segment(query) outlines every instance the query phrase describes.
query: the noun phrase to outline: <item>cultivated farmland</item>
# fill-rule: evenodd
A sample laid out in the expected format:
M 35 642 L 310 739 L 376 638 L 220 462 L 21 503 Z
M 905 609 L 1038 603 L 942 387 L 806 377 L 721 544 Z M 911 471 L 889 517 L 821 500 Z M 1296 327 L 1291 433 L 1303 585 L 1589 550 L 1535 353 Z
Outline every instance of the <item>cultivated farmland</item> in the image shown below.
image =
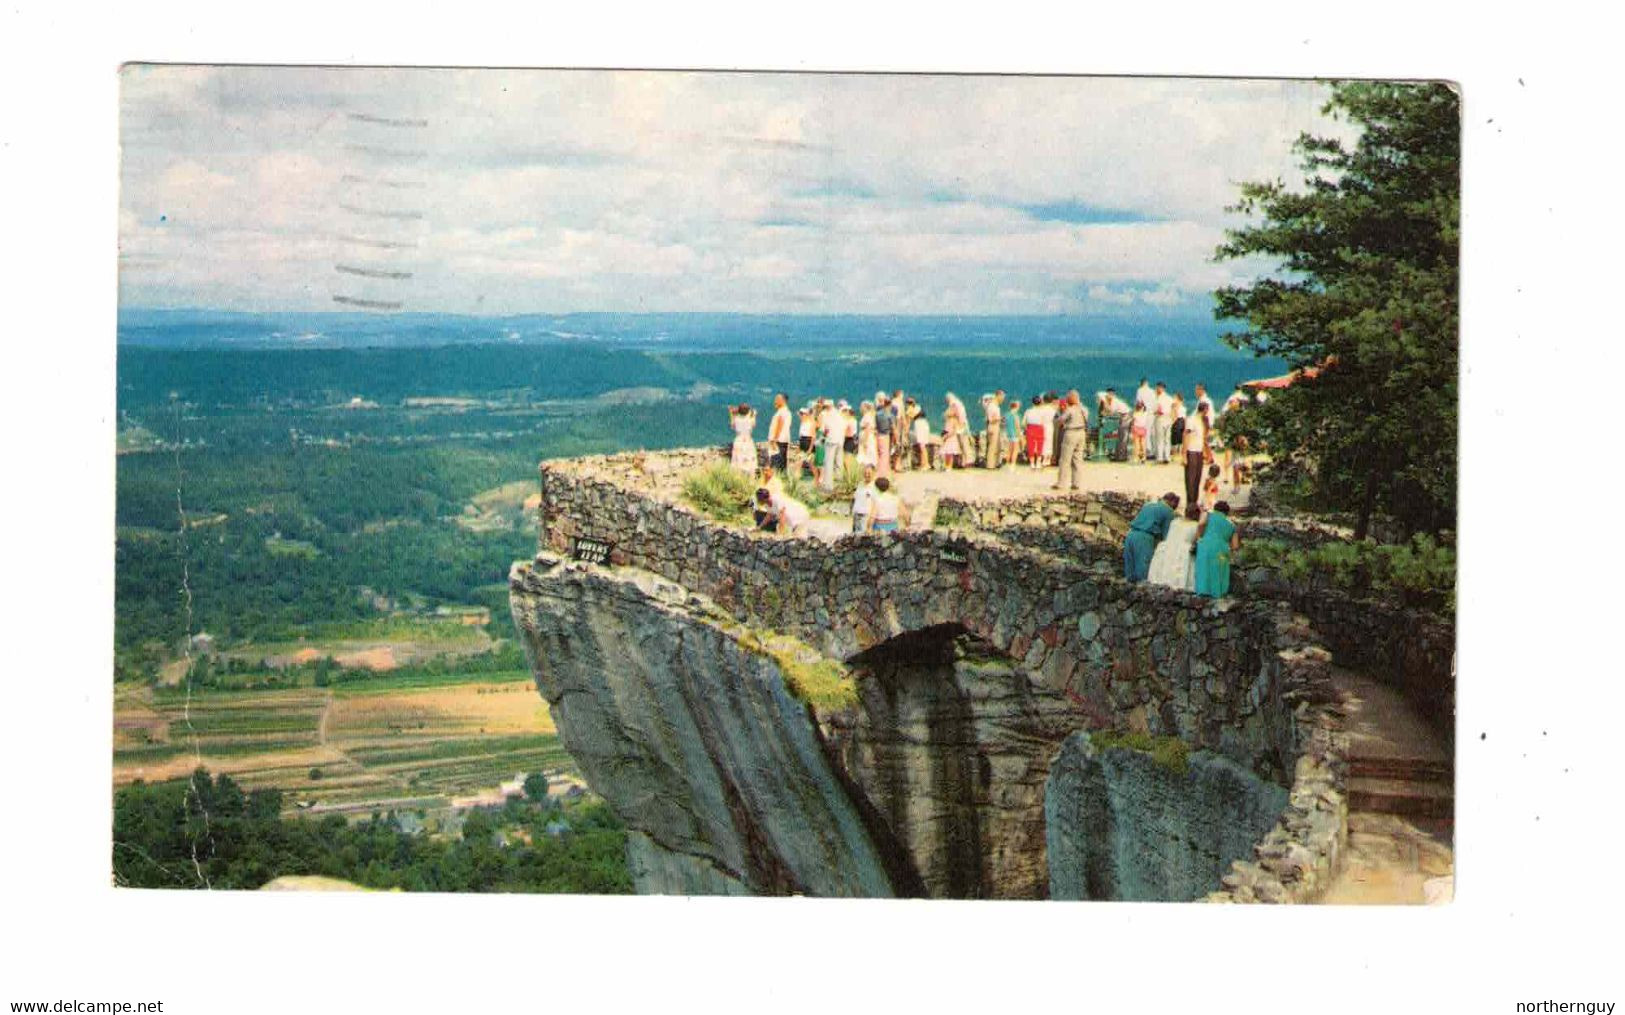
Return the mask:
M 230 775 L 246 788 L 277 787 L 289 807 L 303 810 L 442 809 L 457 797 L 489 792 L 521 772 L 572 772 L 572 764 L 560 745 L 546 707 L 525 672 L 468 674 L 381 676 L 336 687 L 292 687 L 263 690 L 122 687 L 116 698 L 114 780 L 117 785 L 141 779 L 151 782 L 183 776 L 199 765 Z

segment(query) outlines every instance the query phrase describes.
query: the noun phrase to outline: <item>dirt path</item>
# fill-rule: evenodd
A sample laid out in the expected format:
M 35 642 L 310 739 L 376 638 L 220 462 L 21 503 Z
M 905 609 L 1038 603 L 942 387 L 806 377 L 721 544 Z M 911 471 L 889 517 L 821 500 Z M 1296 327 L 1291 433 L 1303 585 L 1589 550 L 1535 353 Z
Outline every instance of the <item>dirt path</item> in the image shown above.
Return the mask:
M 334 694 L 330 688 L 326 693 L 322 710 L 319 717 L 317 729 L 317 745 L 325 748 L 328 743 L 328 726 L 334 703 Z

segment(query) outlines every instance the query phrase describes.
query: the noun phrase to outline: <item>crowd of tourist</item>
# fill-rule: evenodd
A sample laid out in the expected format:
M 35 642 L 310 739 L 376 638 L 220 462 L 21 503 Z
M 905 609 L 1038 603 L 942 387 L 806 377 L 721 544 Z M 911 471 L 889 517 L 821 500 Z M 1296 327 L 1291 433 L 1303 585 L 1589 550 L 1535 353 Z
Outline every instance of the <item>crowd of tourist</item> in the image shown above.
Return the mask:
M 1077 390 L 1043 392 L 1023 401 L 999 390 L 981 395 L 974 415 L 952 391 L 945 395 L 936 426 L 923 404 L 903 391 L 881 392 L 854 408 L 847 400 L 819 397 L 792 411 L 786 394 L 776 394 L 766 433 L 766 462 L 760 460 L 755 437 L 756 413 L 748 403 L 731 407 L 732 465 L 757 480 L 754 515 L 758 528 L 796 535 L 806 534 L 813 515 L 807 504 L 786 493 L 784 479 L 793 469 L 825 495 L 833 494 L 851 462 L 861 477 L 854 485 L 851 508 L 853 532 L 891 532 L 906 523 L 906 509 L 895 491 L 892 476 L 913 470 L 1004 469 L 1057 470 L 1052 490 L 1081 491 L 1083 462 L 1090 457 L 1140 464 L 1178 464 L 1183 467 L 1184 499 L 1174 492 L 1147 505 L 1134 520 L 1124 546 L 1124 573 L 1130 581 L 1146 581 L 1157 546 L 1172 533 L 1186 559 L 1184 576 L 1159 576 L 1205 595 L 1222 595 L 1228 589 L 1229 555 L 1238 539 L 1228 503 L 1220 499 L 1224 485 L 1237 489 L 1247 481 L 1244 440 L 1224 442 L 1214 430 L 1219 417 L 1249 397 L 1238 391 L 1219 407 L 1199 383 L 1190 402 L 1161 382 L 1152 385 L 1142 378 L 1130 402 L 1110 388 L 1093 396 L 1093 416 Z M 1183 501 L 1190 529 L 1175 524 Z

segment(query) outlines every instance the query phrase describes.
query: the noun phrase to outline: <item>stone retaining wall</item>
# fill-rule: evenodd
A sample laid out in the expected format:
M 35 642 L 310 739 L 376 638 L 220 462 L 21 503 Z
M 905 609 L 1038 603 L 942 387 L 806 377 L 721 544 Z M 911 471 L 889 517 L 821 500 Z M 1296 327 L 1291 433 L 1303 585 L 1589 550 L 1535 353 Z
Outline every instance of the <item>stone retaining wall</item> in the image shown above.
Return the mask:
M 552 551 L 570 554 L 582 538 L 610 545 L 609 562 L 652 572 L 709 597 L 749 624 L 795 635 L 836 659 L 846 659 L 907 632 L 958 624 L 1022 665 L 1042 687 L 1066 695 L 1096 728 L 1117 727 L 1183 738 L 1194 747 L 1215 750 L 1259 772 L 1285 778 L 1295 747 L 1272 686 L 1275 663 L 1257 648 L 1268 640 L 1274 608 L 1205 599 L 1160 586 L 1132 585 L 1081 565 L 973 533 L 913 532 L 846 536 L 832 543 L 791 539 L 718 525 L 675 503 L 654 500 L 613 478 L 596 463 L 586 470 L 572 462 L 543 465 L 543 519 Z
M 1372 599 L 1361 599 L 1316 583 L 1290 583 L 1267 568 L 1238 572 L 1240 589 L 1247 595 L 1282 600 L 1313 623 L 1323 644 L 1331 650 L 1340 665 L 1357 669 L 1399 691 L 1426 718 L 1448 745 L 1453 747 L 1455 728 L 1455 624 L 1434 614 Z
M 1107 491 L 1083 494 L 974 500 L 945 497 L 938 502 L 937 525 L 991 530 L 1015 526 L 1046 528 L 1065 528 L 1107 540 L 1120 540 L 1126 534 L 1129 522 L 1146 502 L 1145 498 Z

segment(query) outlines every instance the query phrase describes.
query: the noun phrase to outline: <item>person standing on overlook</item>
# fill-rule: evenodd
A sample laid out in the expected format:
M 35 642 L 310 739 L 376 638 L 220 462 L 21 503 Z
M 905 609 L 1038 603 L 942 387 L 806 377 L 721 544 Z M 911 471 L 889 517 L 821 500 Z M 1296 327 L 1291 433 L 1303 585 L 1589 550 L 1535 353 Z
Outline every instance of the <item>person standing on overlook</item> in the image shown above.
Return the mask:
M 1131 459 L 1135 464 L 1144 464 L 1147 460 L 1147 443 L 1150 433 L 1150 413 L 1145 403 L 1137 403 L 1133 409 L 1130 433 L 1133 444 L 1133 451 Z
M 1183 439 L 1185 455 L 1185 487 L 1187 503 L 1198 503 L 1207 446 L 1207 424 L 1202 412 L 1199 408 L 1189 413 L 1185 420 Z
M 775 395 L 774 404 L 775 410 L 770 422 L 768 437 L 770 467 L 782 474 L 788 467 L 788 450 L 791 437 L 792 421 L 786 394 L 781 392 Z
M 1148 420 L 1154 411 L 1155 395 L 1146 378 L 1142 377 L 1137 388 L 1134 396 L 1132 408 L 1145 407 Z
M 1058 453 L 1060 471 L 1054 489 L 1077 491 L 1081 489 L 1081 476 L 1087 432 L 1087 412 L 1082 405 L 1079 394 L 1075 389 L 1068 392 L 1058 418 L 1060 437 Z
M 1030 470 L 1043 468 L 1046 424 L 1042 395 L 1035 395 L 1032 400 L 1032 405 L 1024 414 L 1027 462 Z
M 893 470 L 899 472 L 909 469 L 912 443 L 911 438 L 912 413 L 910 411 L 910 400 L 906 399 L 904 392 L 900 389 L 894 392 L 890 400 L 890 406 L 894 417 L 893 434 Z
M 1058 444 L 1058 416 L 1059 412 L 1058 397 L 1054 391 L 1043 394 L 1040 409 L 1044 426 L 1041 458 L 1045 466 L 1054 464 L 1056 451 Z
M 892 452 L 892 436 L 896 418 L 889 397 L 882 393 L 877 395 L 877 403 L 875 415 L 875 427 L 877 451 L 877 477 L 887 476 L 891 470 Z
M 984 466 L 990 469 L 997 469 L 1003 465 L 1002 434 L 1002 407 L 1003 391 L 982 396 L 982 404 L 986 425 Z
M 1182 393 L 1174 392 L 1171 397 L 1171 408 L 1170 417 L 1171 421 L 1169 450 L 1171 458 L 1176 449 L 1181 457 L 1177 460 L 1183 465 L 1183 435 L 1187 411 Z
M 730 409 L 730 421 L 734 436 L 731 453 L 731 463 L 736 470 L 754 476 L 757 470 L 756 446 L 751 435 L 756 417 L 754 410 L 746 403 L 742 403 Z
M 1180 500 L 1177 494 L 1168 492 L 1159 500 L 1149 502 L 1141 508 L 1132 522 L 1123 544 L 1124 577 L 1127 581 L 1135 583 L 1144 582 L 1148 575 L 1157 545 L 1166 538 L 1175 517 Z
M 826 491 L 833 491 L 835 487 L 835 477 L 841 469 L 846 427 L 845 417 L 833 403 L 825 400 L 819 418 L 820 439 L 824 450 L 824 458 L 819 475 L 819 487 Z
M 1156 385 L 1153 397 L 1152 438 L 1153 456 L 1158 463 L 1166 463 L 1170 461 L 1170 441 L 1174 407 L 1172 398 L 1167 391 L 1164 383 L 1159 381 Z
M 856 454 L 859 465 L 878 469 L 879 448 L 876 413 L 873 403 L 863 402 L 860 408 Z
M 965 449 L 969 443 L 968 420 L 963 404 L 954 393 L 950 392 L 946 394 L 942 440 L 939 454 L 946 470 L 950 471 L 964 467 Z
M 813 474 L 816 478 L 816 470 L 813 464 L 814 457 L 814 444 L 816 439 L 817 423 L 814 404 L 806 404 L 799 411 L 798 447 L 801 453 L 801 470 L 803 475 Z

